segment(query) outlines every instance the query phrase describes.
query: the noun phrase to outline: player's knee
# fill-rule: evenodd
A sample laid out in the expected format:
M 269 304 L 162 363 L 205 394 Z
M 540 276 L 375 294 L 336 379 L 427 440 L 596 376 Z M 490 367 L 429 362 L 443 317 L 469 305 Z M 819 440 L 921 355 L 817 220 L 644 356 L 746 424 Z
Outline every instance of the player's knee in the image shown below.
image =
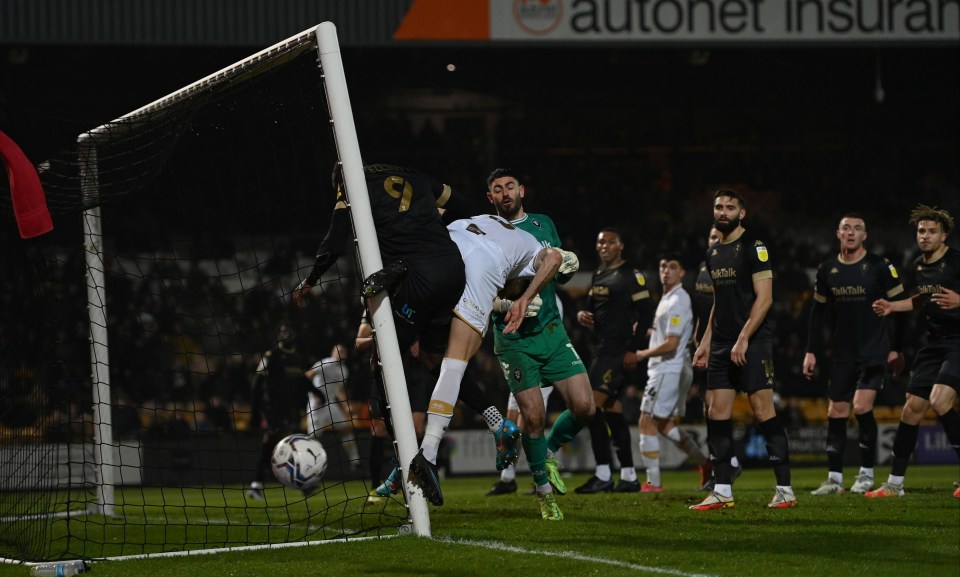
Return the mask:
M 915 425 L 919 423 L 930 406 L 929 401 L 915 396 L 910 396 L 904 405 L 901 414 L 901 421 L 911 425 Z
M 957 398 L 957 393 L 955 389 L 949 386 L 943 385 L 934 385 L 930 398 L 930 403 L 937 415 L 942 415 L 951 410 L 953 407 Z
M 828 418 L 848 418 L 850 414 L 850 409 L 851 407 L 849 402 L 841 401 L 836 401 L 830 400 L 827 414 Z
M 587 401 L 575 403 L 570 407 L 573 417 L 579 424 L 585 426 L 593 420 L 596 412 L 596 406 L 593 402 L 589 402 L 593 399 L 588 399 Z
M 931 406 L 935 413 L 939 416 L 941 416 L 953 409 L 954 404 L 953 399 L 949 399 L 949 402 L 948 399 L 931 397 Z
M 518 423 L 519 425 L 525 433 L 542 433 L 545 426 L 545 415 L 538 412 L 536 413 L 529 413 L 522 416 L 522 424 Z
M 652 416 L 648 413 L 644 412 L 640 416 L 638 425 L 642 432 L 646 432 L 649 434 L 650 429 L 654 427 L 654 420 Z

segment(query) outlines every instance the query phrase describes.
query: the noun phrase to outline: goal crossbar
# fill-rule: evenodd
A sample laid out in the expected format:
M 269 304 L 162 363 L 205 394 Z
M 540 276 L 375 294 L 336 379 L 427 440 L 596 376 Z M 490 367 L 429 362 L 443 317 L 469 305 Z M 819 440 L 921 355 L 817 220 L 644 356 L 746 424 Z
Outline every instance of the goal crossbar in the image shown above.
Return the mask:
M 151 121 L 177 111 L 179 105 L 251 80 L 313 49 L 318 52 L 331 128 L 342 168 L 356 236 L 359 260 L 363 275 L 367 276 L 382 267 L 376 230 L 373 220 L 363 172 L 363 165 L 335 28 L 329 21 L 288 38 L 135 110 L 78 136 L 81 191 L 88 207 L 83 212 L 91 359 L 95 418 L 94 439 L 96 446 L 97 481 L 96 502 L 91 504 L 91 512 L 109 516 L 114 514 L 114 470 L 118 467 L 112 460 L 114 441 L 112 431 L 109 350 L 106 322 L 105 261 L 99 201 L 98 162 L 97 147 L 112 135 L 135 132 Z M 398 455 L 403 463 L 409 463 L 416 453 L 417 444 L 389 297 L 380 295 L 369 303 L 391 412 Z M 404 489 L 412 530 L 418 536 L 431 536 L 429 514 L 422 492 L 406 482 Z

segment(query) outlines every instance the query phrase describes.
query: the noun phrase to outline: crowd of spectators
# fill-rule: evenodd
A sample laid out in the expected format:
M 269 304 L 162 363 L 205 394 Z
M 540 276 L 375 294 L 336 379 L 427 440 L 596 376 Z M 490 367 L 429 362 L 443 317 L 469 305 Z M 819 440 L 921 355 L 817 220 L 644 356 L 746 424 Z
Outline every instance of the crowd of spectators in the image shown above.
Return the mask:
M 524 173 L 527 209 L 552 216 L 567 248 L 577 253 L 586 276 L 597 261 L 593 245 L 597 231 L 609 225 L 621 229 L 627 259 L 655 280 L 658 254 L 667 251 L 683 254 L 689 271 L 703 259 L 713 189 L 734 186 L 748 198 L 746 227 L 764 235 L 776 270 L 774 307 L 775 363 L 782 398 L 823 397 L 826 383 L 804 381 L 800 369 L 806 341 L 808 308 L 815 266 L 836 249 L 834 231 L 843 210 L 863 213 L 871 230 L 867 246 L 901 267 L 915 255 L 915 244 L 905 216 L 916 201 L 957 210 L 956 140 L 929 124 L 920 108 L 894 123 L 902 109 L 870 109 L 840 128 L 849 104 L 823 119 L 806 109 L 795 121 L 817 127 L 797 134 L 775 122 L 777 112 L 735 104 L 722 119 L 678 101 L 665 104 L 655 116 L 624 101 L 579 123 L 556 121 L 577 111 L 508 94 L 443 112 L 366 103 L 357 120 L 365 161 L 406 164 L 430 173 L 482 199 L 484 178 L 494 166 L 508 165 Z M 260 354 L 270 347 L 282 319 L 298 324 L 301 350 L 316 360 L 338 342 L 351 343 L 361 312 L 354 264 L 343 258 L 339 275 L 325 280 L 317 300 L 304 310 L 293 307 L 288 295 L 311 260 L 322 225 L 315 216 L 309 224 L 274 226 L 268 241 L 206 230 L 194 240 L 253 261 L 218 277 L 219 264 L 209 259 L 177 262 L 174 256 L 185 251 L 163 249 L 162 234 L 173 234 L 166 219 L 121 225 L 141 235 L 114 242 L 132 256 L 145 248 L 155 258 L 139 259 L 132 269 L 117 255 L 106 264 L 110 374 L 116 425 L 127 435 L 172 434 L 184 430 L 220 431 L 256 427 L 239 416 L 249 403 L 249 384 Z M 70 421 L 92 404 L 89 334 L 81 247 L 61 245 L 50 267 L 41 301 L 23 310 L 51 321 L 45 334 L 30 333 L 23 346 L 51 339 L 55 347 L 34 347 L 17 366 L 4 365 L 0 381 L 4 396 L 13 392 L 34 410 L 3 412 L 3 427 L 22 427 L 44 415 L 71 415 Z M 591 336 L 573 320 L 585 287 L 575 284 L 562 293 L 570 338 L 588 363 Z M 467 375 L 508 395 L 488 342 Z M 17 309 L 12 296 L 36 293 L 11 266 L 3 276 L 5 311 Z M 348 392 L 361 405 L 369 389 L 364 367 L 353 367 Z M 903 377 L 877 401 L 891 406 L 902 402 Z M 50 435 L 63 435 L 65 417 L 53 419 Z M 466 413 L 457 423 L 468 426 L 479 421 Z M 245 213 L 227 196 L 232 214 Z M 122 226 L 114 219 L 110 235 Z
M 260 354 L 271 346 L 280 320 L 293 319 L 299 328 L 300 348 L 315 361 L 336 342 L 351 342 L 361 314 L 357 278 L 347 257 L 338 269 L 342 275 L 325 279 L 314 303 L 298 310 L 289 302 L 289 292 L 298 280 L 294 268 L 279 276 L 257 275 L 267 281 L 239 292 L 228 292 L 222 279 L 205 274 L 196 261 L 187 265 L 161 260 L 132 276 L 116 263 L 107 270 L 107 298 L 110 376 L 113 393 L 113 422 L 120 436 L 170 436 L 194 431 L 221 432 L 256 428 L 249 420 L 250 384 Z M 801 235 L 784 227 L 773 231 L 766 222 L 769 213 L 756 214 L 757 228 L 763 227 L 776 267 L 775 304 L 771 313 L 776 337 L 775 362 L 781 396 L 787 409 L 791 398 L 823 397 L 825 382 L 803 380 L 800 369 L 806 341 L 808 310 L 814 266 L 834 250 L 831 221 L 824 221 L 817 235 Z M 43 406 L 33 413 L 35 419 L 46 414 L 46 437 L 61 440 L 72 434 L 89 434 L 91 415 L 82 415 L 92 402 L 86 308 L 77 304 L 85 301 L 82 259 L 77 252 L 63 261 L 47 288 L 57 314 L 67 314 L 68 321 L 58 321 L 51 361 L 56 370 L 46 372 L 45 394 L 26 397 Z M 655 257 L 659 250 L 675 247 L 685 256 L 692 271 L 705 254 L 705 219 L 697 229 L 685 230 L 683 221 L 655 211 L 639 213 L 635 225 L 622 228 L 631 261 L 655 280 Z M 575 314 L 585 294 L 585 286 L 575 281 L 562 292 L 567 328 L 578 351 L 589 363 L 591 334 L 576 323 Z M 467 374 L 506 400 L 507 391 L 490 344 L 486 343 Z M 909 236 L 889 234 L 891 241 L 875 248 L 900 266 L 913 255 Z M 367 367 L 354 367 L 347 390 L 360 410 L 369 389 Z M 576 228 L 570 234 L 570 245 L 579 253 L 585 276 L 597 262 L 592 244 L 574 238 L 586 232 Z M 903 401 L 903 378 L 882 394 L 879 404 L 897 405 Z M 640 374 L 624 405 L 628 420 L 638 408 L 643 378 Z M 29 374 L 3 375 L 7 387 L 27 386 Z M 456 426 L 480 426 L 479 418 L 466 410 L 457 417 Z M 565 211 L 553 204 L 543 209 L 563 221 Z M 5 426 L 27 426 L 23 412 Z M 534 187 L 535 207 L 547 199 Z M 652 238 L 646 230 L 658 231 Z

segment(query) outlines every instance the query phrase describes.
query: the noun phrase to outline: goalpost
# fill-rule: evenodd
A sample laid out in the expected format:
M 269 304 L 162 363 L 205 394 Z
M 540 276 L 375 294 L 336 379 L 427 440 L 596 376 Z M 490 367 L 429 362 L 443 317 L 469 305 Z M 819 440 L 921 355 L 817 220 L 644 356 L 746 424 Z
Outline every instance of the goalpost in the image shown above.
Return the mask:
M 335 431 L 321 436 L 331 460 L 320 491 L 310 496 L 269 484 L 263 502 L 253 502 L 244 495 L 260 452 L 258 427 L 247 390 L 259 357 L 272 346 L 281 319 L 299 326 L 298 347 L 313 360 L 323 358 L 334 344 L 352 341 L 359 320 L 360 280 L 382 266 L 365 184 L 361 155 L 334 24 L 322 23 L 78 137 L 78 150 L 51 158 L 40 174 L 57 229 L 36 243 L 4 243 L 5 275 L 24 265 L 21 307 L 5 301 L 6 333 L 24 337 L 22 346 L 38 352 L 13 359 L 18 349 L 3 347 L 3 383 L 24 377 L 2 391 L 4 406 L 31 408 L 32 423 L 0 422 L 0 559 L 30 561 L 76 558 L 94 559 L 215 550 L 391 535 L 409 531 L 430 536 L 429 514 L 422 494 L 407 483 L 404 499 L 371 499 L 366 457 L 351 459 L 339 447 Z M 325 232 L 332 206 L 328 180 L 333 162 L 341 162 L 357 240 L 357 259 L 345 258 L 322 278 L 312 305 L 298 311 L 289 294 L 312 264 L 312 252 Z M 400 463 L 409 463 L 418 449 L 388 296 L 370 302 Z M 367 382 L 348 383 L 354 394 L 348 416 L 362 442 L 365 430 Z M 75 286 L 86 282 L 86 313 L 78 311 Z M 83 255 L 70 241 L 82 227 Z M 362 372 L 364 360 L 356 359 L 350 370 Z

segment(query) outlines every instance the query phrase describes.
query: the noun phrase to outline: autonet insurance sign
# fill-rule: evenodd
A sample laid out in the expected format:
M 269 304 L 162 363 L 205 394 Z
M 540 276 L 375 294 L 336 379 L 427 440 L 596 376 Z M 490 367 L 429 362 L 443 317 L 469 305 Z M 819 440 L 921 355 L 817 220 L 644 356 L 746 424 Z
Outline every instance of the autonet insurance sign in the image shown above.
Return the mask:
M 770 42 L 787 43 L 876 43 L 957 42 L 960 38 L 960 0 L 466 0 L 455 2 L 443 0 L 414 0 L 394 38 L 398 40 L 472 40 L 537 42 L 736 43 Z

